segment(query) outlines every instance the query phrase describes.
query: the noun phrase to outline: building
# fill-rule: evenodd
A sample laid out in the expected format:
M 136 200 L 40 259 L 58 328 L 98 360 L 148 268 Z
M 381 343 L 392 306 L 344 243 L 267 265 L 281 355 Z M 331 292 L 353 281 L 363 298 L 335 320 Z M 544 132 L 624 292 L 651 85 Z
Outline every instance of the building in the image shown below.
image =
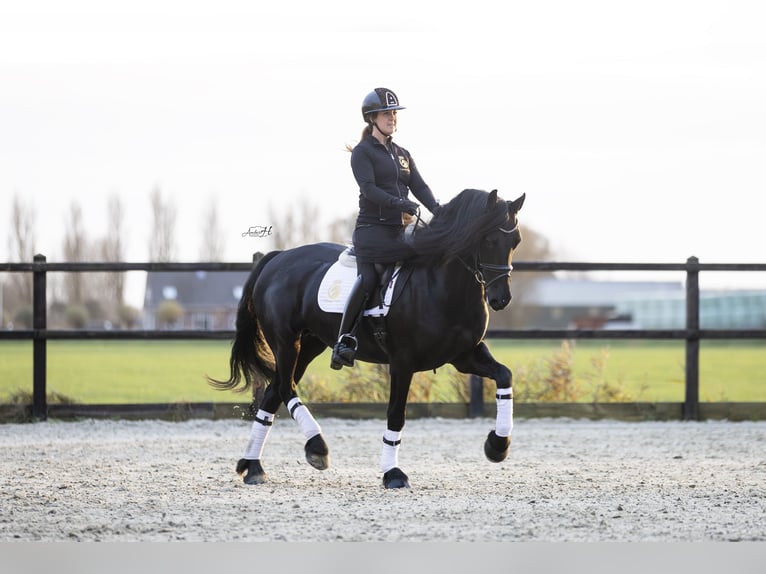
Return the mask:
M 579 328 L 596 329 L 602 328 L 649 329 L 683 329 L 686 324 L 686 291 L 683 282 L 635 281 L 599 281 L 546 277 L 534 281 L 527 287 L 519 303 L 523 308 L 524 321 L 524 328 L 555 329 Z M 761 329 L 766 327 L 766 290 L 729 290 L 725 291 L 703 290 L 700 294 L 700 327 L 712 329 Z
M 514 328 L 541 329 L 607 329 L 614 328 L 637 329 L 683 329 L 686 321 L 686 294 L 683 282 L 639 281 L 600 281 L 553 277 L 537 278 L 525 286 L 523 292 L 507 310 L 491 315 L 490 328 L 508 328 L 500 316 L 505 312 L 521 318 Z M 148 272 L 144 304 L 144 329 L 162 328 L 205 330 L 225 330 L 235 328 L 237 307 L 249 272 Z M 702 291 L 700 295 L 700 324 L 702 328 L 719 329 L 766 329 L 766 290 L 732 290 L 728 291 Z M 158 316 L 159 307 L 168 300 L 178 304 L 182 313 L 178 321 L 171 325 L 163 325 Z
M 620 307 L 620 302 L 628 298 L 654 298 L 658 300 L 683 298 L 685 293 L 682 282 L 632 281 L 599 281 L 551 277 L 543 277 L 535 280 L 528 285 L 518 303 L 523 307 L 525 328 L 552 329 L 586 328 L 590 329 L 615 327 L 624 328 L 634 327 L 630 313 Z
M 209 272 L 203 271 L 189 272 L 148 272 L 144 300 L 144 329 L 164 328 L 202 330 L 226 330 L 235 328 L 237 307 L 242 294 L 243 286 L 250 272 L 224 271 Z M 181 314 L 179 319 L 171 325 L 163 325 L 157 314 L 162 304 L 172 300 L 180 306 Z
M 731 291 L 700 291 L 700 327 L 710 329 L 766 329 L 766 291 L 733 290 Z M 686 323 L 686 300 L 684 294 L 673 297 L 639 296 L 634 295 L 622 298 L 616 308 L 617 313 L 630 316 L 636 327 L 645 329 L 664 328 L 684 328 Z

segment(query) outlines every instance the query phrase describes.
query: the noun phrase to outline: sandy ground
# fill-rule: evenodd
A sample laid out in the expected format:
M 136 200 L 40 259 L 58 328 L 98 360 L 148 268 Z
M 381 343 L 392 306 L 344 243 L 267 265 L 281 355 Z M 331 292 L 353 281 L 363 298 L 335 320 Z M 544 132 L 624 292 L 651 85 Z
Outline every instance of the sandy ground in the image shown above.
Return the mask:
M 766 541 L 766 422 L 653 422 L 637 423 L 540 419 L 515 421 L 510 457 L 498 465 L 484 459 L 482 444 L 494 421 L 422 419 L 407 422 L 399 460 L 413 487 L 408 490 L 383 490 L 378 465 L 384 421 L 319 420 L 331 452 L 331 469 L 317 472 L 304 461 L 302 436 L 293 420 L 280 418 L 274 426 L 263 459 L 269 482 L 258 486 L 245 486 L 233 470 L 249 438 L 249 422 L 196 420 L 183 422 L 89 420 L 0 426 L 0 541 L 364 541 L 371 542 L 420 541 L 624 541 Z

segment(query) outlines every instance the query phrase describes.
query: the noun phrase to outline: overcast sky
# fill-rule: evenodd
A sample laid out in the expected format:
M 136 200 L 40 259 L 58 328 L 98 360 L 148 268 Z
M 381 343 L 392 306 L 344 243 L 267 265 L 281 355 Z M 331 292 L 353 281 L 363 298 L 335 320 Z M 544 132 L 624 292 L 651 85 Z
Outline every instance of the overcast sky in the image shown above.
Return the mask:
M 252 225 L 269 225 L 268 205 L 288 210 L 304 198 L 324 206 L 320 225 L 355 212 L 357 194 L 344 146 L 356 141 L 363 126 L 359 107 L 365 94 L 378 85 L 394 89 L 407 109 L 399 113 L 398 143 L 409 149 L 436 195 L 445 202 L 464 188 L 498 189 L 507 200 L 527 193 L 521 220 L 549 238 L 559 260 L 679 262 L 694 254 L 704 262 L 763 262 L 766 171 L 766 12 L 758 0 L 554 1 L 435 3 L 431 2 L 377 3 L 338 0 L 269 2 L 137 0 L 129 1 L 0 1 L 0 261 L 8 260 L 7 234 L 12 196 L 17 193 L 36 209 L 36 250 L 60 262 L 66 213 L 73 200 L 81 203 L 92 240 L 110 232 L 105 224 L 107 197 L 115 192 L 126 201 L 127 260 L 146 261 L 148 254 L 151 189 L 158 187 L 177 204 L 179 260 L 197 261 L 204 212 L 214 198 L 224 225 L 227 261 L 249 260 L 254 251 L 269 249 L 269 239 L 241 236 Z

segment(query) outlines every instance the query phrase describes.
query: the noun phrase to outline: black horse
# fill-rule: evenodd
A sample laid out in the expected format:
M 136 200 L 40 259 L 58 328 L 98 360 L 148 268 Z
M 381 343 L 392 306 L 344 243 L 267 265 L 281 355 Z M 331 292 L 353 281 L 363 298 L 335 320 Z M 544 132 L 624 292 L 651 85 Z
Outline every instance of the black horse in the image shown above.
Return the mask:
M 385 319 L 385 345 L 371 327 L 371 319 L 363 319 L 357 333 L 358 345 L 357 360 L 390 365 L 390 392 L 381 462 L 385 488 L 409 487 L 408 478 L 398 467 L 398 450 L 405 421 L 406 403 L 413 373 L 452 364 L 458 371 L 494 379 L 497 387 L 496 425 L 485 441 L 484 452 L 491 461 L 500 462 L 508 456 L 512 423 L 512 376 L 509 369 L 494 359 L 483 341 L 488 323 L 488 306 L 500 311 L 511 302 L 510 279 L 512 253 L 522 239 L 516 218 L 526 196 L 511 202 L 498 198 L 497 192 L 465 189 L 434 215 L 429 225 L 418 229 L 411 239 L 416 256 L 404 264 L 405 277 Z M 210 385 L 221 390 L 266 385 L 253 424 L 250 442 L 236 468 L 248 484 L 259 484 L 267 479 L 260 460 L 264 445 L 280 403 L 284 403 L 306 437 L 306 461 L 319 470 L 329 467 L 329 451 L 316 421 L 297 396 L 296 387 L 311 361 L 336 342 L 341 314 L 322 312 L 317 302 L 317 292 L 323 276 L 345 247 L 327 242 L 267 253 L 257 264 L 243 288 L 230 360 L 230 378 L 224 381 L 209 379 Z

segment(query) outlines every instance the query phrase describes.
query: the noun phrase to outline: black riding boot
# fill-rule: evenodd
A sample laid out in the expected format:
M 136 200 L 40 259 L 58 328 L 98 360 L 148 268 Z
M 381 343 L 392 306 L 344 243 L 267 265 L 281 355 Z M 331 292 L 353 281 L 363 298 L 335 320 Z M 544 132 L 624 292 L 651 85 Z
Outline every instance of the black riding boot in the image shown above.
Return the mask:
M 362 277 L 358 276 L 350 293 L 345 306 L 340 328 L 338 340 L 333 349 L 331 364 L 332 369 L 338 370 L 345 366 L 353 366 L 357 345 L 357 340 L 355 336 L 357 319 L 362 315 L 367 295 L 364 291 Z

